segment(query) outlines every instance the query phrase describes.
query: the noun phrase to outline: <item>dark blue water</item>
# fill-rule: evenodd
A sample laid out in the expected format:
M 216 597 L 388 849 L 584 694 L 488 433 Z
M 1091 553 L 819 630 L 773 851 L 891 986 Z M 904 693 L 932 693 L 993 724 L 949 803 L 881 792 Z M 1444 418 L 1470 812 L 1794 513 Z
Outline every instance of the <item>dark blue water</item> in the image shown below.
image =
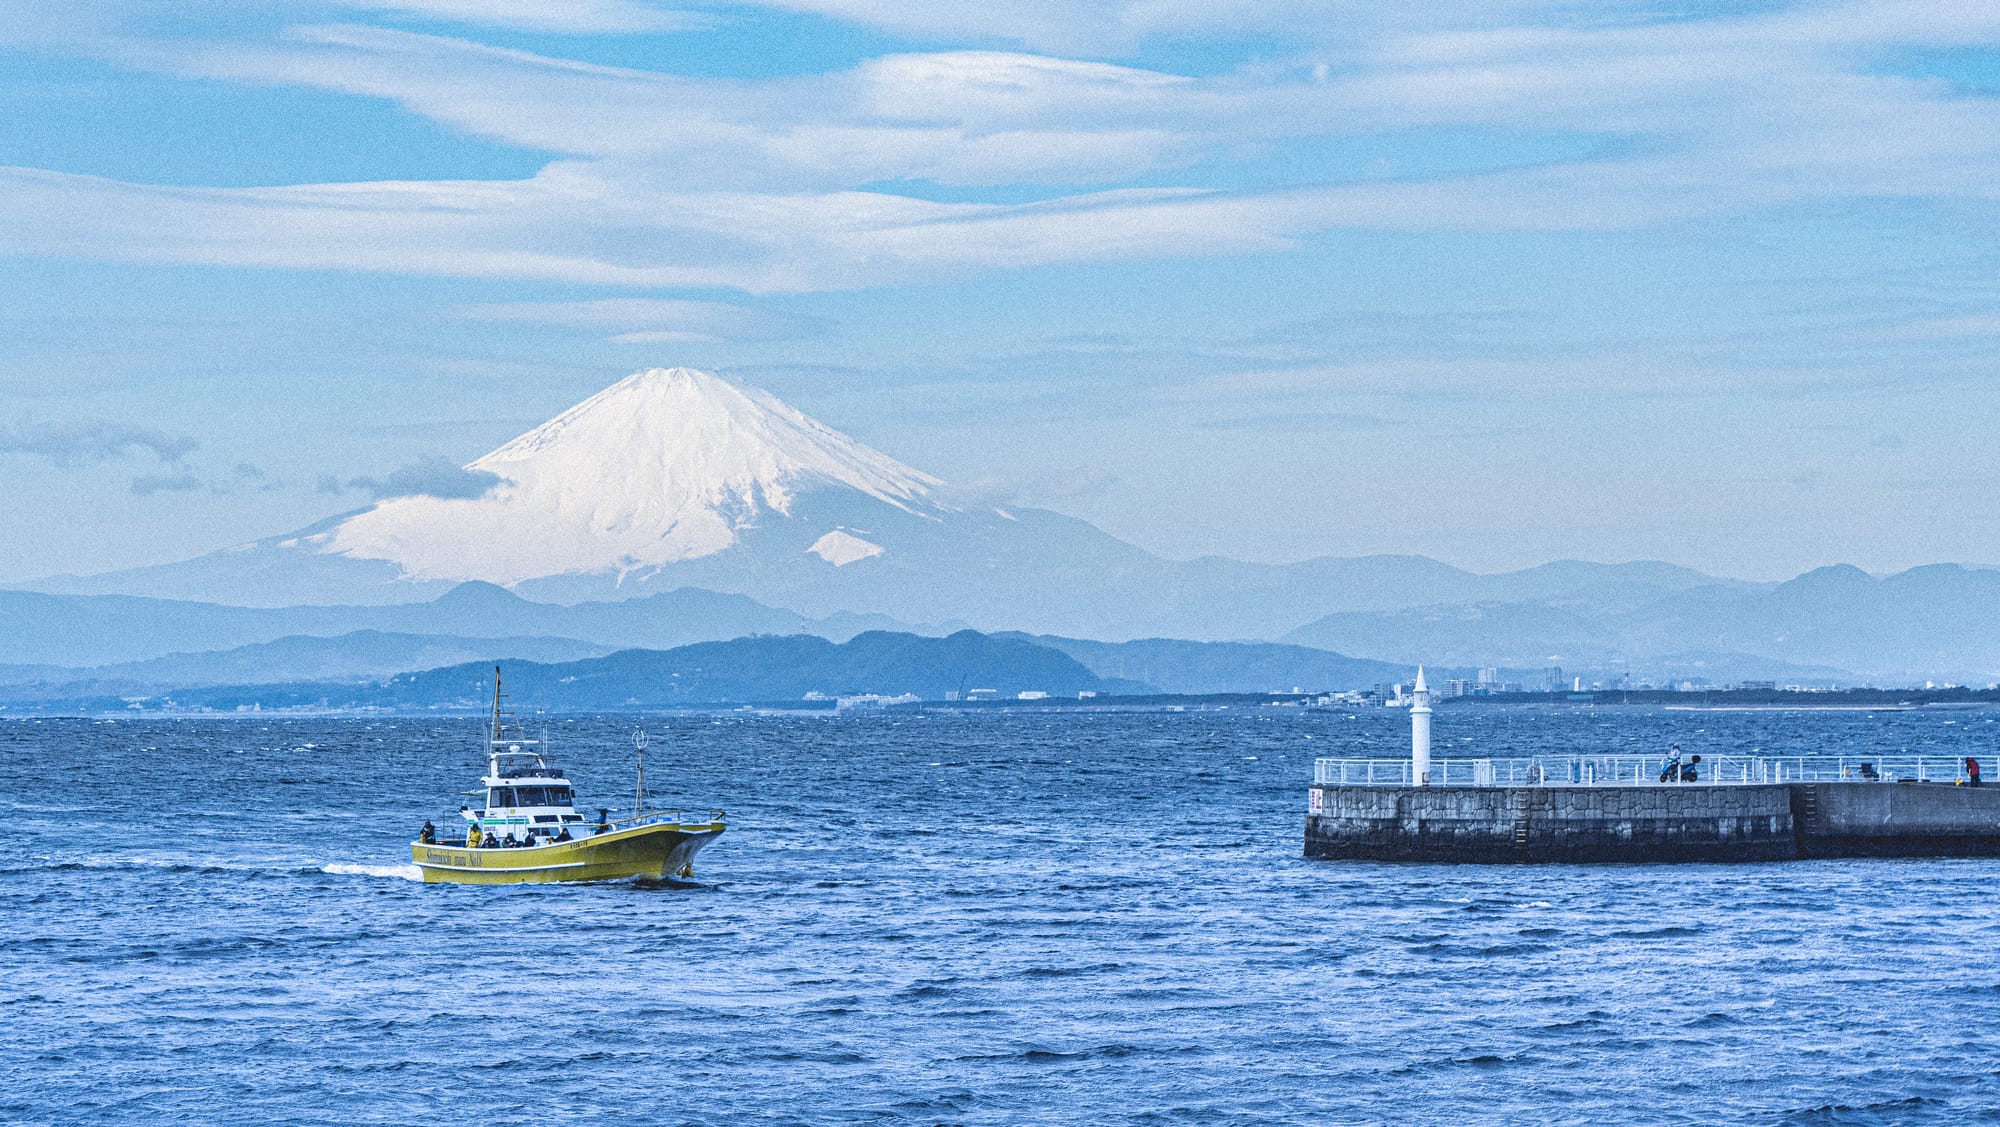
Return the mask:
M 1302 817 L 1312 757 L 1402 748 L 1403 716 L 1263 710 L 1180 714 L 653 718 L 647 769 L 659 798 L 728 807 L 733 828 L 698 860 L 701 889 L 607 886 L 476 888 L 416 883 L 405 845 L 422 819 L 455 807 L 476 773 L 477 722 L 428 720 L 14 721 L 0 723 L 10 848 L 0 881 L 0 1122 L 370 1123 L 1951 1123 L 2000 1120 L 1999 862 L 1842 861 L 1724 867 L 1474 867 L 1329 864 L 1301 858 Z M 1693 752 L 1911 751 L 1992 754 L 2000 735 L 1994 712 L 1784 715 L 1451 709 L 1439 712 L 1440 749 L 1654 751 L 1674 739 Z M 630 719 L 557 721 L 553 735 L 587 799 L 630 805 Z

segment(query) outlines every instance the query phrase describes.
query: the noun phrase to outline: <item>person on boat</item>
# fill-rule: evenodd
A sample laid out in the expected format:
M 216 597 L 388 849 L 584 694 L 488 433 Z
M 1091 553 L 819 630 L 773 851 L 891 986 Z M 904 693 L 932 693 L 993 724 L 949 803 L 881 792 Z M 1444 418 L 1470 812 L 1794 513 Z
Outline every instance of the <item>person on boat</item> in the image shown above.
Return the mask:
M 475 820 L 467 823 L 466 842 L 466 848 L 480 848 L 482 840 L 481 828 Z
M 556 842 L 569 842 L 573 839 L 566 825 L 564 826 L 553 840 Z
M 482 844 L 483 848 L 487 848 L 492 849 L 501 847 L 501 842 L 489 829 L 484 836 Z
M 436 831 L 432 822 L 426 819 L 420 831 L 419 842 L 425 844 L 436 844 Z
M 611 827 L 608 819 L 608 809 L 600 809 L 600 820 L 596 828 L 596 833 L 601 834 L 607 833 L 611 831 Z

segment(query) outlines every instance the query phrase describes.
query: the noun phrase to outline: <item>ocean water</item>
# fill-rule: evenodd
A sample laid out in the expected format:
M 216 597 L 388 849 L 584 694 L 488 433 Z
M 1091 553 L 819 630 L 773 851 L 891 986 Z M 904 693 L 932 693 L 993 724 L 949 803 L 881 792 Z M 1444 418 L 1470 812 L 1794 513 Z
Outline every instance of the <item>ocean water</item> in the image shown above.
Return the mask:
M 0 871 L 0 1123 L 1312 1123 L 1840 1124 L 2000 1122 L 2000 862 L 1850 861 L 1730 866 L 1498 867 L 1330 864 L 1300 856 L 1312 757 L 1400 751 L 1407 719 L 1396 714 L 1258 709 L 1187 713 L 651 717 L 647 774 L 657 801 L 728 808 L 732 829 L 697 860 L 699 886 L 461 887 L 418 883 L 405 844 L 423 820 L 455 808 L 477 773 L 477 720 L 0 721 L 9 848 Z M 1438 712 L 1439 752 L 1616 751 L 1907 751 L 1992 755 L 2000 739 L 1994 711 L 1768 714 L 1453 707 Z M 552 741 L 592 805 L 631 805 L 630 717 L 551 720 Z

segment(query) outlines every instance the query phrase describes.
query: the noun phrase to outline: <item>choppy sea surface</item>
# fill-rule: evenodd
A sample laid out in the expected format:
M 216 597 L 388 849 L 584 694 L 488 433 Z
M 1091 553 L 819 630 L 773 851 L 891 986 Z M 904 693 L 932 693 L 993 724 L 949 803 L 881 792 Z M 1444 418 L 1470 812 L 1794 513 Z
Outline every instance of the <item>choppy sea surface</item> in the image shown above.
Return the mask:
M 8 847 L 0 873 L 0 1123 L 1651 1123 L 1842 1124 L 2000 1121 L 2000 862 L 1834 861 L 1726 866 L 1481 867 L 1318 863 L 1301 857 L 1305 790 L 1315 755 L 1400 753 L 1408 720 L 1397 713 L 1270 709 L 1134 714 L 695 715 L 550 720 L 552 741 L 588 804 L 630 808 L 633 723 L 651 731 L 646 774 L 658 804 L 726 807 L 732 828 L 697 860 L 699 886 L 462 887 L 419 883 L 406 846 L 425 817 L 444 821 L 479 772 L 476 719 L 17 720 L 0 722 Z M 1690 751 L 1995 753 L 2000 712 L 1711 713 L 1456 707 L 1438 712 L 1440 752 Z

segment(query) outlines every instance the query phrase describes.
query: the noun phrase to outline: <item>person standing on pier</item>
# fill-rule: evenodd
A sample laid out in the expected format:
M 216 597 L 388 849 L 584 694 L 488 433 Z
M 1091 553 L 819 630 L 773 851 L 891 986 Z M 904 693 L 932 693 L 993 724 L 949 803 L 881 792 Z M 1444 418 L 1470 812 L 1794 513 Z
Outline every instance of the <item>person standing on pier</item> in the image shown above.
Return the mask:
M 1967 785 L 1978 788 L 1981 784 L 1981 766 L 1976 758 L 1968 756 L 1964 761 L 1967 778 Z

